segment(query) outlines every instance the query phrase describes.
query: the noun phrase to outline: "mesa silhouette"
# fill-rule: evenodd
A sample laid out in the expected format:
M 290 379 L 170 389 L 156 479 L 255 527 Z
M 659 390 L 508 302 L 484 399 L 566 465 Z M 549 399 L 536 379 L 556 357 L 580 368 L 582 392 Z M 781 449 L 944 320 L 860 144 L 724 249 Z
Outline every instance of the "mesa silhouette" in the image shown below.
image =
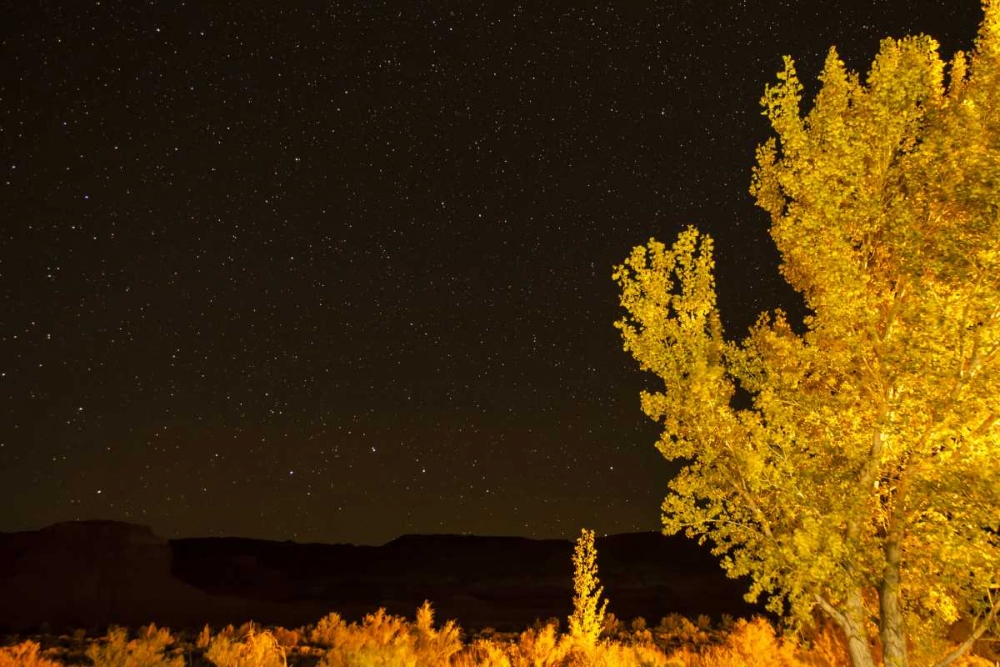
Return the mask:
M 162 539 L 147 526 L 105 521 L 59 523 L 37 531 L 0 534 L 0 628 L 17 631 L 39 628 L 98 628 L 114 623 L 132 626 L 152 622 L 176 628 L 197 628 L 206 623 L 217 625 L 249 621 L 291 627 L 312 623 L 331 610 L 353 619 L 382 606 L 391 613 L 409 616 L 426 599 L 433 603 L 441 619 L 455 619 L 466 629 L 520 630 L 538 619 L 566 618 L 572 609 L 572 541 L 457 535 L 405 535 L 379 547 L 342 544 L 307 544 L 239 538 Z M 748 616 L 759 610 L 742 601 L 746 583 L 727 579 L 707 549 L 684 537 L 666 537 L 656 533 L 610 535 L 596 540 L 599 571 L 611 612 L 623 620 L 642 616 L 654 622 L 669 614 Z

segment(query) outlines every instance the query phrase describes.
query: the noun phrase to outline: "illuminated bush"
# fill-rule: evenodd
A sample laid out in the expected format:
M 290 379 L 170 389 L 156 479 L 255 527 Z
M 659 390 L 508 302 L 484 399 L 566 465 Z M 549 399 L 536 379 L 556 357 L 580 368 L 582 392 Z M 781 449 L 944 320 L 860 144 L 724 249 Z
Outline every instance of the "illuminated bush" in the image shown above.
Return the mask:
M 568 637 L 559 635 L 554 624 L 548 624 L 539 629 L 529 629 L 521 634 L 517 643 L 513 648 L 511 660 L 513 667 L 552 667 L 563 665 L 567 660 L 572 648 L 572 642 Z
M 290 649 L 298 646 L 302 638 L 302 633 L 296 629 L 286 629 L 282 627 L 278 627 L 273 630 L 274 637 L 280 646 L 285 649 Z
M 441 629 L 434 629 L 434 612 L 429 601 L 425 601 L 422 606 L 418 608 L 412 630 L 416 640 L 416 651 L 422 660 L 429 660 L 428 664 L 446 664 L 449 659 L 462 648 L 461 631 L 454 621 L 448 620 Z
M 600 635 L 607 605 L 607 600 L 601 601 L 603 590 L 598 579 L 597 556 L 594 540 L 594 532 L 584 529 L 577 540 L 573 557 L 574 571 L 574 612 L 569 618 L 570 635 L 577 644 L 586 649 L 595 645 Z
M 722 645 L 709 648 L 702 655 L 701 661 L 702 667 L 798 667 L 804 664 L 797 659 L 795 644 L 777 638 L 773 627 L 765 619 L 757 618 L 752 621 L 739 620 Z
M 39 655 L 40 644 L 27 640 L 13 646 L 5 647 L 0 647 L 0 667 L 62 667 L 58 663 L 47 659 Z
M 92 644 L 88 647 L 86 654 L 96 667 L 183 667 L 184 663 L 183 656 L 165 656 L 165 650 L 174 641 L 167 628 L 158 629 L 154 623 L 150 625 L 140 629 L 136 638 L 129 641 L 127 629 L 117 627 L 110 628 L 107 637 L 104 641 Z
M 287 667 L 288 663 L 312 667 L 846 667 L 849 663 L 842 637 L 833 626 L 810 629 L 797 641 L 780 637 L 768 621 L 759 619 L 732 621 L 725 630 L 713 629 L 706 617 L 693 622 L 675 614 L 664 618 L 653 631 L 639 618 L 628 628 L 618 623 L 614 637 L 598 639 L 592 646 L 578 642 L 569 632 L 561 632 L 557 621 L 540 622 L 518 635 L 489 632 L 463 646 L 460 628 L 451 620 L 436 629 L 433 608 L 424 602 L 412 621 L 381 609 L 357 623 L 347 623 L 337 614 L 326 615 L 312 629 L 287 630 L 279 627 L 263 631 L 247 623 L 238 630 L 228 627 L 213 636 L 207 627 L 191 639 L 195 665 L 213 665 L 217 667 Z M 113 627 L 106 638 L 92 644 L 85 653 L 96 667 L 184 667 L 183 657 L 167 653 L 174 642 L 168 630 L 151 626 L 141 629 L 130 642 L 127 630 Z M 37 643 L 27 641 L 0 649 L 0 667 L 57 667 L 80 664 L 79 657 L 54 649 L 42 657 Z M 953 663 L 953 667 L 992 667 L 993 660 L 968 654 Z M 295 647 L 294 658 L 282 644 Z M 669 645 L 654 634 L 670 637 Z
M 585 661 L 579 664 L 606 667 L 686 667 L 687 663 L 682 660 L 666 655 L 654 646 L 641 644 L 629 645 L 616 642 L 605 642 L 598 645 L 591 655 L 585 657 Z
M 320 619 L 310 634 L 309 639 L 312 644 L 325 647 L 332 647 L 339 644 L 343 641 L 343 633 L 347 632 L 347 626 L 339 614 L 333 612 Z
M 285 667 L 287 664 L 284 650 L 271 632 L 266 630 L 259 632 L 251 626 L 240 629 L 245 632 L 241 639 L 234 639 L 230 633 L 222 633 L 212 640 L 205 655 L 208 660 L 218 667 Z
M 199 634 L 196 640 L 196 647 L 202 650 L 207 649 L 211 641 L 211 628 L 206 624 Z
M 847 647 L 842 633 L 831 623 L 825 623 L 820 627 L 811 629 L 803 635 L 804 646 L 799 653 L 800 659 L 810 667 L 847 667 L 851 664 L 848 658 Z M 959 667 L 957 662 L 954 667 Z
M 513 667 L 510 656 L 509 643 L 478 639 L 473 642 L 462 651 L 452 658 L 451 667 Z
M 653 635 L 660 644 L 669 647 L 676 647 L 688 645 L 702 645 L 708 642 L 710 637 L 708 630 L 708 618 L 701 617 L 698 626 L 687 618 L 678 614 L 670 614 L 662 619 L 653 631 Z
M 450 620 L 440 630 L 433 627 L 433 609 L 428 601 L 418 609 L 415 622 L 411 624 L 404 618 L 387 614 L 384 608 L 366 616 L 360 624 L 345 624 L 339 615 L 331 614 L 321 620 L 310 636 L 314 642 L 330 648 L 320 663 L 320 667 L 367 667 L 384 666 L 416 667 L 422 665 L 447 665 L 452 657 L 461 650 L 460 629 Z

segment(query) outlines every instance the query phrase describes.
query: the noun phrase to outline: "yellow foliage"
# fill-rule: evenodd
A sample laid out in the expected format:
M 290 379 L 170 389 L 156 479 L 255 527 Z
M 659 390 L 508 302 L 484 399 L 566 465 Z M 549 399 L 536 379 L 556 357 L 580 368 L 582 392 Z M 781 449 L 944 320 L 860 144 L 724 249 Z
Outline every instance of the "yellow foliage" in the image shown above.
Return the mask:
M 708 619 L 701 618 L 697 624 L 675 614 L 664 619 L 657 628 L 656 640 L 642 622 L 634 624 L 632 632 L 620 628 L 616 640 L 600 639 L 588 647 L 559 632 L 557 623 L 548 622 L 524 631 L 514 639 L 479 638 L 463 646 L 458 628 L 453 621 L 436 630 L 430 603 L 423 604 L 413 622 L 378 611 L 358 623 L 344 624 L 336 614 L 327 615 L 324 651 L 312 648 L 299 631 L 300 640 L 296 660 L 287 657 L 289 664 L 353 667 L 745 667 L 844 667 L 849 664 L 842 637 L 829 624 L 806 634 L 801 643 L 777 636 L 771 624 L 762 618 L 729 622 L 726 630 L 709 628 Z M 262 631 L 247 623 L 240 638 L 235 631 L 223 631 L 211 639 L 204 661 L 219 667 L 286 667 L 286 656 L 276 637 L 288 632 L 280 628 Z M 93 643 L 88 652 L 97 665 L 117 665 L 123 667 L 166 666 L 181 667 L 179 656 L 163 662 L 162 650 L 170 632 L 153 627 L 141 629 L 136 639 L 129 643 L 125 629 L 113 629 L 106 641 Z M 54 650 L 52 658 L 42 658 L 36 642 L 27 641 L 0 649 L 0 667 L 59 667 L 59 659 L 75 664 L 71 658 Z M 995 657 L 984 644 L 980 655 L 964 655 L 952 664 L 956 667 L 988 667 Z M 666 630 L 674 639 L 695 629 L 694 641 L 683 644 L 664 640 Z M 931 664 L 924 653 L 914 652 L 912 665 Z M 955 646 L 943 643 L 937 649 L 950 651 Z M 135 650 L 140 643 L 150 650 Z
M 196 647 L 202 650 L 206 650 L 210 644 L 211 640 L 211 629 L 207 623 L 200 632 L 196 640 Z
M 653 631 L 653 635 L 660 644 L 668 646 L 682 646 L 686 645 L 695 646 L 703 645 L 709 641 L 708 627 L 709 623 L 707 617 L 700 617 L 698 626 L 685 617 L 678 614 L 672 614 L 663 618 Z
M 360 626 L 354 624 L 338 626 L 333 625 L 334 635 L 330 649 L 320 663 L 320 667 L 351 667 L 358 665 L 398 664 L 402 666 L 416 666 L 417 662 L 414 647 L 414 639 L 404 618 L 386 614 L 385 609 L 379 609 L 373 614 L 368 614 L 363 620 Z
M 218 667 L 285 667 L 287 663 L 284 650 L 280 645 L 272 632 L 266 630 L 257 632 L 252 624 L 241 627 L 242 638 L 238 640 L 227 634 L 220 634 L 212 640 L 205 655 L 206 659 Z
M 433 628 L 434 612 L 428 601 L 417 610 L 415 622 L 411 624 L 401 617 L 388 615 L 383 608 L 365 617 L 360 624 L 346 624 L 337 614 L 331 614 L 320 621 L 312 635 L 313 641 L 330 648 L 320 662 L 320 667 L 357 667 L 369 665 L 398 665 L 402 667 L 422 665 L 447 665 L 454 654 L 461 650 L 460 628 L 451 620 L 439 629 Z
M 331 647 L 338 643 L 340 636 L 346 629 L 346 625 L 340 615 L 335 612 L 332 612 L 319 620 L 312 632 L 310 636 L 310 640 L 313 645 L 317 645 L 325 647 Z
M 738 621 L 722 645 L 708 648 L 701 657 L 701 667 L 799 667 L 803 664 L 797 660 L 795 645 L 777 638 L 772 626 L 762 619 L 758 618 L 751 621 Z
M 12 646 L 0 647 L 0 667 L 61 667 L 59 663 L 42 657 L 39 653 L 40 645 L 36 642 L 27 640 Z
M 1000 604 L 988 602 L 1000 567 L 1000 87 L 1000 0 L 989 0 L 974 53 L 953 59 L 948 84 L 936 41 L 925 36 L 883 41 L 866 79 L 848 71 L 832 48 L 820 78 L 822 85 L 808 114 L 801 111 L 802 88 L 791 57 L 761 102 L 777 136 L 759 148 L 751 191 L 771 219 L 771 234 L 782 257 L 781 274 L 803 297 L 810 313 L 800 332 L 779 312 L 762 314 L 742 342 L 725 338 L 716 306 L 711 239 L 688 227 L 670 248 L 655 240 L 636 248 L 614 272 L 626 316 L 617 322 L 627 351 L 663 384 L 658 391 L 642 393 L 642 410 L 664 427 L 657 447 L 668 459 L 684 461 L 662 505 L 665 532 L 711 538 L 728 574 L 752 578 L 751 599 L 767 594 L 770 608 L 805 623 L 818 607 L 852 640 L 854 664 L 873 665 L 871 616 L 875 615 L 887 666 L 905 665 L 907 646 L 917 639 L 941 636 L 956 619 L 980 619 L 970 631 L 974 637 L 993 623 Z M 733 407 L 737 385 L 753 400 L 746 410 Z
M 973 655 L 964 655 L 951 664 L 952 667 L 996 667 L 997 663 L 995 661 Z
M 96 667 L 184 667 L 183 656 L 165 656 L 165 649 L 173 642 L 173 638 L 167 628 L 157 628 L 154 623 L 140 629 L 135 639 L 129 641 L 127 629 L 117 627 L 110 628 L 104 641 L 91 644 L 85 653 Z
M 597 641 L 601 632 L 608 600 L 600 601 L 603 590 L 598 579 L 597 556 L 594 540 L 594 531 L 583 529 L 576 543 L 573 557 L 574 571 L 574 610 L 568 621 L 570 636 L 576 643 L 584 647 L 593 646 Z
M 808 646 L 800 649 L 797 654 L 802 663 L 811 667 L 846 667 L 850 664 L 843 634 L 831 623 L 826 623 L 822 627 L 813 629 L 807 636 Z
M 478 639 L 452 658 L 451 667 L 512 667 L 508 645 L 488 640 Z
M 291 629 L 286 629 L 282 627 L 273 628 L 273 635 L 279 646 L 285 649 L 290 649 L 295 647 L 301 642 L 301 635 L 299 630 Z
M 531 629 L 524 632 L 520 635 L 518 642 L 513 648 L 511 654 L 512 667 L 556 667 L 565 663 L 571 651 L 573 644 L 569 637 L 559 635 L 554 624 L 547 624 L 539 629 Z

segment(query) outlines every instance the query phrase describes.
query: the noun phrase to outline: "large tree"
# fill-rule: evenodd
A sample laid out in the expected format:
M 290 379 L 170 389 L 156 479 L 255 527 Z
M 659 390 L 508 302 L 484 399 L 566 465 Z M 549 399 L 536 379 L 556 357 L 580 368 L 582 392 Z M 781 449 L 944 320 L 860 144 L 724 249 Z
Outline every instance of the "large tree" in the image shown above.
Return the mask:
M 887 667 L 903 667 L 909 660 L 947 665 L 997 622 L 1000 589 L 1000 0 L 984 3 L 985 15 L 972 55 L 956 54 L 947 76 L 934 39 L 924 36 L 884 41 L 865 81 L 849 71 L 831 49 L 820 78 L 821 86 L 807 114 L 801 108 L 802 89 L 791 58 L 761 101 L 777 135 L 758 149 L 751 191 L 771 219 L 771 235 L 782 257 L 781 274 L 803 297 L 809 313 L 800 327 L 778 312 L 762 315 L 741 342 L 725 338 L 716 305 L 711 238 L 686 229 L 671 247 L 651 239 L 614 270 L 626 314 L 618 323 L 626 350 L 664 383 L 659 391 L 642 393 L 642 409 L 665 428 L 657 446 L 666 458 L 684 462 L 663 504 L 664 531 L 709 538 L 729 575 L 752 578 L 751 598 L 768 594 L 771 605 L 803 621 L 824 613 L 843 630 L 854 666 L 873 665 L 872 648 L 880 642 Z

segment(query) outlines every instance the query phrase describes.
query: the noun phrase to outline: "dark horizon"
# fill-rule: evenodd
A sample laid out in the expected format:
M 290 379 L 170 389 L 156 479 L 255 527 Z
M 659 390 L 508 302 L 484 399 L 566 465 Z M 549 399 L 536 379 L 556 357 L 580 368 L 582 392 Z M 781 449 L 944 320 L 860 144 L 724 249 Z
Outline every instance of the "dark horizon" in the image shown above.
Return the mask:
M 0 530 L 0 534 L 29 533 L 51 529 L 65 524 L 106 525 L 117 525 L 148 528 L 154 535 L 168 541 L 213 539 L 232 540 L 262 541 L 278 543 L 292 543 L 304 546 L 316 545 L 331 546 L 381 547 L 397 541 L 412 538 L 469 538 L 490 540 L 495 539 L 511 539 L 535 541 L 555 541 L 573 543 L 580 535 L 537 537 L 514 534 L 487 534 L 462 532 L 401 533 L 382 542 L 366 543 L 351 541 L 328 542 L 324 541 L 309 541 L 290 539 L 253 537 L 235 534 L 209 534 L 167 535 L 158 530 L 156 526 L 139 522 L 116 519 L 94 517 L 66 520 L 44 525 L 37 528 L 29 528 L 18 530 Z M 612 538 L 636 535 L 663 535 L 662 531 L 651 530 L 647 531 L 640 530 L 611 533 L 598 533 L 594 536 L 599 541 L 605 538 Z M 695 544 L 698 539 L 681 536 Z
M 715 237 L 719 307 L 729 336 L 741 336 L 760 311 L 781 307 L 800 314 L 801 302 L 781 280 L 766 218 L 748 194 L 755 147 L 771 135 L 757 103 L 787 54 L 794 56 L 809 99 L 822 61 L 833 44 L 850 68 L 866 72 L 882 38 L 924 32 L 940 40 L 944 56 L 971 48 L 982 12 L 978 0 L 893 1 L 829 5 L 790 0 L 773 3 L 732 2 L 714 13 L 695 2 L 581 9 L 448 2 L 428 7 L 389 2 L 364 10 L 344 3 L 321 7 L 19 4 L 0 31 L 8 65 L 0 72 L 0 137 L 5 157 L 0 295 L 0 532 L 34 530 L 59 521 L 100 517 L 152 526 L 162 537 L 229 535 L 302 542 L 384 544 L 397 535 L 441 532 L 574 539 L 582 526 L 603 534 L 655 531 L 673 467 L 653 448 L 660 430 L 640 413 L 639 391 L 654 384 L 623 351 L 613 323 L 620 315 L 611 267 L 652 236 L 669 243 L 689 223 Z
M 207 623 L 217 628 L 252 621 L 260 625 L 299 628 L 336 611 L 342 618 L 359 621 L 381 607 L 391 614 L 409 617 L 428 599 L 439 618 L 454 619 L 466 630 L 488 627 L 520 632 L 539 618 L 568 617 L 573 603 L 573 542 L 508 538 L 427 536 L 375 546 L 218 539 L 158 540 L 131 525 L 61 525 L 43 534 L 0 534 L 0 559 L 7 571 L 0 584 L 6 605 L 0 606 L 0 628 L 16 632 L 44 627 L 71 630 L 113 624 L 135 627 L 156 621 L 157 626 L 200 631 Z M 614 614 L 657 619 L 672 614 L 748 617 L 761 609 L 743 600 L 748 581 L 728 579 L 707 550 L 697 544 L 646 533 L 596 539 L 603 583 Z

